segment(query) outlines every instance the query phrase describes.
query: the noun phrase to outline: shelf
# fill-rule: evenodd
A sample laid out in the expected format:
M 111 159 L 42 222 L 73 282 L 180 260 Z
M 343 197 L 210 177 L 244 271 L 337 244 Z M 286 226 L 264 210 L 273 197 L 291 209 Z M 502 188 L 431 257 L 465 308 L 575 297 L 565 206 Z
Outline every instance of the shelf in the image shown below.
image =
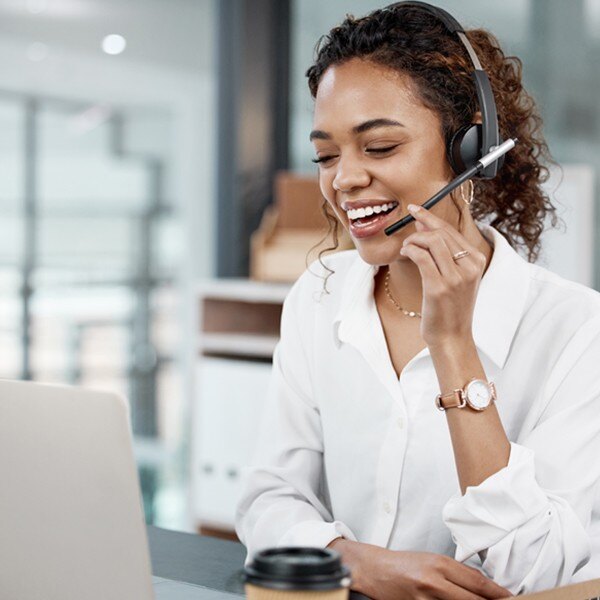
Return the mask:
M 204 298 L 225 299 L 235 301 L 259 303 L 271 303 L 282 304 L 286 296 L 293 284 L 254 281 L 242 278 L 229 278 L 227 279 L 214 279 L 198 283 L 197 292 L 199 296 Z
M 201 527 L 230 532 L 234 529 L 236 506 L 243 492 L 241 479 L 230 475 L 231 470 L 240 473 L 247 467 L 255 447 L 256 437 L 271 375 L 273 354 L 279 340 L 283 303 L 293 284 L 263 282 L 239 278 L 201 280 L 195 287 L 195 306 L 198 328 L 194 345 L 196 373 L 194 379 L 197 391 L 192 412 L 192 510 L 195 523 Z
M 259 335 L 230 334 L 224 333 L 203 333 L 200 339 L 199 348 L 199 352 L 203 354 L 212 354 L 239 356 L 243 356 L 267 358 L 271 358 L 275 347 L 279 339 L 277 336 Z

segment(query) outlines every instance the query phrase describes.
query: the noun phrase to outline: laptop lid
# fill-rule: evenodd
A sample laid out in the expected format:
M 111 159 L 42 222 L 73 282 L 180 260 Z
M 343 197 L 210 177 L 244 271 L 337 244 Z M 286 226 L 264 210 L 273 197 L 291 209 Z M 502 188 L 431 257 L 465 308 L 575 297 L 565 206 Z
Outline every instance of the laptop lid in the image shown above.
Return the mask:
M 54 385 L 0 380 L 0 562 L 2 573 L 0 580 L 0 598 L 59 600 L 71 599 L 102 600 L 131 598 L 149 600 L 153 598 L 150 562 L 136 468 L 133 456 L 127 404 L 124 399 L 115 394 Z

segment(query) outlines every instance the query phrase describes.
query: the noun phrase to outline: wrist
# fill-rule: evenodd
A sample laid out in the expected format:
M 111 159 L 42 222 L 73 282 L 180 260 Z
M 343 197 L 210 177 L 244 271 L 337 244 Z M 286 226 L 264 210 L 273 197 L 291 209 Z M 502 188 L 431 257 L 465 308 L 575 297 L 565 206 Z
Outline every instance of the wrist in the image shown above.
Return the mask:
M 351 589 L 358 592 L 362 592 L 364 586 L 362 570 L 362 548 L 363 544 L 340 537 L 330 542 L 327 547 L 336 551 L 342 556 L 342 563 L 350 569 L 351 577 Z
M 481 365 L 476 345 L 472 337 L 463 338 L 446 338 L 428 346 L 435 369 L 439 379 L 448 379 L 452 381 L 440 381 L 441 391 L 447 391 L 463 385 L 467 378 L 480 375 L 478 371 Z
M 471 333 L 470 333 L 459 336 L 446 337 L 426 342 L 431 353 L 438 352 L 440 353 L 453 352 L 460 350 L 468 349 L 475 346 L 474 338 Z

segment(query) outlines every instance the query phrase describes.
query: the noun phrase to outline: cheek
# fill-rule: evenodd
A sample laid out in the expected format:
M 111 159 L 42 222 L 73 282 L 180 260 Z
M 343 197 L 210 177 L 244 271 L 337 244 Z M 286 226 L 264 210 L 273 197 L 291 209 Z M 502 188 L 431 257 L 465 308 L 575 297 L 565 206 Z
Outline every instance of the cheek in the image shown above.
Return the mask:
M 440 189 L 450 180 L 445 162 L 432 155 L 414 156 L 401 156 L 396 160 L 391 160 L 380 166 L 374 175 L 382 185 L 390 191 L 402 202 L 423 202 Z
M 338 221 L 342 226 L 347 228 L 348 225 L 346 216 L 343 210 L 333 202 L 327 199 L 327 202 L 329 206 L 329 211 L 335 216 Z
M 333 176 L 320 173 L 319 176 L 319 188 L 321 189 L 321 193 L 329 206 L 329 212 L 333 213 L 345 228 L 346 224 L 344 217 L 346 213 L 338 206 L 335 200 L 335 191 L 333 188 Z
M 329 174 L 327 171 L 319 170 L 319 184 L 321 192 L 324 198 L 331 204 L 334 202 L 335 196 L 335 192 L 333 188 L 333 175 Z
M 341 216 L 344 212 L 337 206 L 336 199 L 336 195 L 333 184 L 334 175 L 326 172 L 319 172 L 319 185 L 321 193 L 329 205 L 331 211 L 341 220 Z

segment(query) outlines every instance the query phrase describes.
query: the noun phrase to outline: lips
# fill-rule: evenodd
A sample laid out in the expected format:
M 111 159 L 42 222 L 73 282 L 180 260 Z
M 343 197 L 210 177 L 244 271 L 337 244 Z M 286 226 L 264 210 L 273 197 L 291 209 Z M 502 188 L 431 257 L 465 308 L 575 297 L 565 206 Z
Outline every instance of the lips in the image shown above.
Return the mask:
M 349 230 L 353 238 L 361 239 L 373 236 L 379 233 L 390 224 L 400 219 L 399 210 L 400 204 L 385 214 L 374 215 L 364 219 L 352 220 L 349 221 Z M 359 208 L 376 205 L 376 203 L 364 204 Z M 349 208 L 355 208 L 354 205 Z

